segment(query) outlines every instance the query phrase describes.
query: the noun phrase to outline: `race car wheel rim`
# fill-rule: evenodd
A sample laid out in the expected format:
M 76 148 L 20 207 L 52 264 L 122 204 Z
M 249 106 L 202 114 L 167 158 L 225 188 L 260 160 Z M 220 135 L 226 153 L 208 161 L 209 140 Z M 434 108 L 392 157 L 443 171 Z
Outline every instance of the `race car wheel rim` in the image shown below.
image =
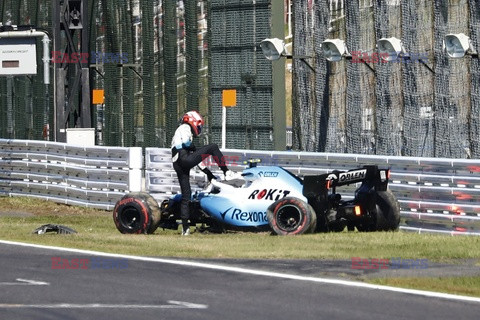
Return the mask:
M 119 219 L 122 225 L 129 229 L 134 229 L 138 228 L 141 223 L 141 218 L 142 218 L 141 214 L 138 209 L 132 206 L 133 207 L 128 207 L 124 209 L 124 210 L 120 216 Z
M 296 230 L 302 219 L 302 213 L 299 208 L 293 205 L 285 205 L 278 209 L 277 214 L 277 226 L 281 229 L 285 231 L 290 232 Z

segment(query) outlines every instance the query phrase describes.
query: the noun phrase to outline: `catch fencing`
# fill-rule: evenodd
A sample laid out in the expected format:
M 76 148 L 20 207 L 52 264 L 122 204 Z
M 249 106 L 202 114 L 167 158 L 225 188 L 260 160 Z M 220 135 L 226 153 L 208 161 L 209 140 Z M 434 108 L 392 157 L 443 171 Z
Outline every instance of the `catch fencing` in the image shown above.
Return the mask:
M 292 33 L 294 56 L 314 56 L 314 73 L 299 59 L 293 59 L 293 66 L 293 149 L 298 150 L 340 153 L 354 153 L 414 157 L 479 158 L 480 80 L 479 58 L 449 59 L 443 48 L 444 36 L 450 33 L 463 33 L 471 38 L 473 48 L 480 49 L 480 0 L 329 0 L 325 1 L 291 1 L 291 20 L 295 22 Z M 402 59 L 387 63 L 373 57 L 377 52 L 376 44 L 379 39 L 392 37 L 401 39 L 405 50 L 411 57 L 421 54 L 427 57 L 426 64 Z M 344 39 L 351 56 L 361 53 L 363 58 L 328 62 L 322 52 L 321 45 L 325 39 Z
M 210 0 L 108 0 L 100 1 L 85 1 L 80 13 L 83 25 L 84 35 L 88 34 L 88 52 L 80 52 L 88 57 L 90 76 L 89 87 L 103 91 L 104 101 L 98 99 L 91 107 L 93 125 L 96 129 L 96 144 L 108 146 L 168 146 L 183 113 L 189 110 L 199 110 L 208 123 L 204 137 L 211 140 L 221 137 L 222 119 L 222 93 L 224 89 L 236 89 L 238 94 L 237 107 L 229 109 L 227 143 L 238 148 L 273 149 L 272 132 L 273 128 L 272 75 L 271 61 L 266 60 L 258 46 L 261 40 L 271 37 L 271 0 L 244 0 L 240 1 Z M 54 118 L 62 106 L 54 106 L 55 93 L 52 85 L 44 86 L 41 47 L 37 46 L 38 76 L 0 77 L 0 138 L 17 139 L 54 139 Z M 0 25 L 32 25 L 53 35 L 53 5 L 60 5 L 58 0 L 1 0 L 0 5 Z M 75 98 L 63 107 L 69 118 L 68 129 L 78 125 L 74 120 L 78 117 L 77 103 Z M 71 32 L 71 43 L 80 44 L 80 32 Z M 53 59 L 55 64 L 62 63 L 67 38 L 61 50 L 61 59 Z M 69 89 L 74 81 L 69 71 L 66 81 L 70 81 Z M 240 133 L 246 139 L 236 139 Z

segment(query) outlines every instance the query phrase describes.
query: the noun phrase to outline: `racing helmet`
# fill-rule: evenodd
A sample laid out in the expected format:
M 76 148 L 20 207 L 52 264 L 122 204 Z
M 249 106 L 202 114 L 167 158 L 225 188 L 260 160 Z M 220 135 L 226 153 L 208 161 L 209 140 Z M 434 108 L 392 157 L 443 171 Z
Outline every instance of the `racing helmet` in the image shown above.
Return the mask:
M 182 123 L 186 123 L 189 124 L 192 129 L 194 136 L 197 136 L 201 134 L 204 123 L 204 120 L 202 116 L 196 111 L 188 111 L 182 118 Z

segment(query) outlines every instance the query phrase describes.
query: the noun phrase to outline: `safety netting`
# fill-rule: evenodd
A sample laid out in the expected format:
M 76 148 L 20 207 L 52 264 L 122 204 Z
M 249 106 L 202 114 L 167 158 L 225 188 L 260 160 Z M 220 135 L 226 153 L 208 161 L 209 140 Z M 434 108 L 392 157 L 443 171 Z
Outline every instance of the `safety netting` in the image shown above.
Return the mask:
M 478 57 L 468 55 L 461 59 L 450 59 L 443 48 L 444 37 L 448 34 L 463 33 L 471 37 L 473 47 L 478 49 L 479 17 L 480 7 L 478 1 L 458 0 L 454 1 L 404 0 L 330 0 L 293 2 L 293 14 L 295 18 L 294 47 L 301 47 L 295 54 L 308 54 L 313 43 L 315 53 L 321 52 L 321 39 L 344 39 L 350 54 L 350 58 L 325 64 L 321 54 L 317 54 L 317 72 L 315 76 L 299 61 L 294 64 L 294 89 L 296 100 L 293 105 L 294 118 L 293 125 L 293 148 L 299 150 L 372 154 L 466 158 L 478 158 L 479 100 Z M 401 39 L 405 50 L 395 61 L 385 62 L 378 54 L 376 44 L 379 39 L 393 37 Z M 318 13 L 328 9 L 329 23 L 323 23 Z M 316 96 L 313 100 L 311 91 L 328 93 L 329 100 Z M 324 90 L 326 81 L 329 90 Z
M 43 139 L 48 133 L 45 126 L 53 121 L 53 87 L 43 84 L 44 74 L 42 60 L 43 54 L 41 42 L 41 38 L 37 38 L 37 75 L 23 76 L 0 76 L 0 137 L 15 139 Z M 0 21 L 5 25 L 36 25 L 38 29 L 47 31 L 51 30 L 51 8 L 49 0 L 2 0 L 0 4 Z
M 96 143 L 100 145 L 127 146 L 168 146 L 182 114 L 189 110 L 200 110 L 207 120 L 205 142 L 215 142 L 220 144 L 222 127 L 221 94 L 224 89 L 237 89 L 237 107 L 229 109 L 227 123 L 227 147 L 234 148 L 273 149 L 272 65 L 262 54 L 258 46 L 261 40 L 269 37 L 271 32 L 271 0 L 85 0 L 83 10 L 88 11 L 88 21 L 81 21 L 89 37 L 89 54 L 90 88 L 104 93 L 105 100 L 91 105 L 92 123 L 96 130 Z M 45 86 L 42 82 L 41 44 L 37 43 L 38 74 L 34 76 L 0 77 L 0 137 L 23 139 L 53 139 L 53 135 L 44 136 L 44 124 L 51 124 L 50 133 L 54 126 L 53 85 Z M 5 24 L 43 27 L 53 36 L 51 10 L 54 5 L 63 6 L 70 0 L 6 0 L 0 2 L 0 21 Z M 76 126 L 75 118 L 78 113 L 73 116 L 69 113 L 67 127 Z M 67 87 L 74 82 L 73 74 L 68 73 Z M 76 106 L 59 106 L 73 113 Z M 66 44 L 65 31 L 62 31 L 62 46 Z M 73 92 L 73 102 L 79 97 L 79 92 Z
M 210 34 L 209 53 L 210 104 L 209 113 L 209 130 L 211 141 L 218 143 L 222 141 L 222 130 L 225 130 L 225 146 L 232 148 L 264 150 L 270 150 L 274 147 L 273 134 L 272 63 L 265 58 L 259 47 L 261 41 L 270 37 L 271 30 L 270 9 L 270 0 L 210 0 L 209 5 L 209 30 Z M 236 106 L 226 108 L 226 127 L 222 127 L 223 108 L 222 98 L 225 90 L 236 90 Z
M 469 140 L 471 148 L 471 158 L 480 158 L 480 78 L 480 63 L 479 59 L 472 59 L 469 71 L 470 75 L 470 97 L 471 109 L 469 119 Z M 469 31 L 472 42 L 472 46 L 478 50 L 480 46 L 480 0 L 469 0 L 469 15 L 464 18 L 469 18 Z M 468 88 L 468 83 L 466 85 Z
M 293 42 L 293 72 L 292 117 L 293 149 L 309 151 L 436 157 L 480 158 L 480 69 L 478 57 L 467 55 L 461 59 L 449 59 L 443 48 L 444 35 L 463 33 L 470 37 L 473 49 L 480 50 L 480 0 L 310 0 L 286 2 L 292 4 Z M 92 121 L 97 133 L 97 144 L 125 146 L 168 146 L 180 116 L 189 109 L 199 110 L 207 119 L 205 141 L 220 143 L 222 131 L 222 94 L 225 89 L 235 89 L 237 93 L 237 107 L 227 109 L 227 147 L 270 150 L 274 148 L 275 115 L 273 111 L 272 61 L 266 60 L 258 46 L 262 40 L 271 37 L 271 9 L 273 0 L 88 0 L 90 52 L 90 89 L 104 89 L 105 103 L 92 105 Z M 0 137 L 19 139 L 52 139 L 54 121 L 53 86 L 43 84 L 42 45 L 37 41 L 37 75 L 28 76 L 0 77 Z M 52 33 L 52 0 L 5 0 L 0 2 L 0 20 L 5 25 L 32 25 Z M 380 38 L 401 38 L 406 54 L 393 62 L 385 62 L 377 55 L 376 43 Z M 326 39 L 344 39 L 352 58 L 334 62 L 325 61 L 320 45 Z M 117 59 L 108 61 L 108 54 L 117 54 Z

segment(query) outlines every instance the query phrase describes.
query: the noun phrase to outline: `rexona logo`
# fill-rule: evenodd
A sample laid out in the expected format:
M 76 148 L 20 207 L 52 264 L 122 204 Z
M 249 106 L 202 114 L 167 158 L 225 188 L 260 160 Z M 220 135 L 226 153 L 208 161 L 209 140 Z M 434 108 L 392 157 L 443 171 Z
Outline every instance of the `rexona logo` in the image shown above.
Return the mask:
M 276 177 L 278 176 L 278 172 L 272 171 L 268 172 L 270 171 L 266 171 L 264 172 L 260 171 L 259 173 L 258 171 L 258 175 L 261 177 Z
M 269 200 L 275 201 L 285 197 L 292 191 L 287 190 L 271 189 L 264 189 L 262 190 L 255 190 L 249 195 L 248 199 Z
M 266 217 L 266 212 L 251 212 L 243 211 L 240 209 L 231 207 L 221 214 L 221 215 L 224 220 L 226 215 L 231 213 L 230 219 L 235 220 L 249 222 L 268 222 L 267 215 Z M 230 210 L 233 209 L 233 211 Z
M 354 171 L 341 173 L 339 175 L 339 181 L 341 182 L 345 182 L 355 180 L 365 179 L 367 170 L 363 169 L 361 170 Z

